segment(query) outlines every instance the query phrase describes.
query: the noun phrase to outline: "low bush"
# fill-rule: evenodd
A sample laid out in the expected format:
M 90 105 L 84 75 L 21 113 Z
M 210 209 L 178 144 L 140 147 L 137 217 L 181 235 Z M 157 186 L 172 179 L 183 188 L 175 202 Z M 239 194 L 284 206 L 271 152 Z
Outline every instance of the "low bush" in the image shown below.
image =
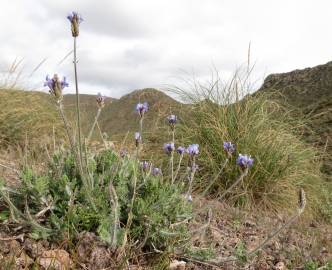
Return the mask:
M 141 248 L 153 248 L 164 250 L 175 244 L 180 245 L 187 237 L 187 228 L 182 224 L 174 226 L 178 222 L 191 217 L 191 206 L 180 193 L 181 189 L 176 186 L 164 181 L 161 175 L 155 176 L 149 172 L 142 170 L 138 160 L 129 156 L 121 157 L 112 150 L 106 150 L 97 156 L 88 158 L 89 178 L 89 190 L 86 189 L 76 167 L 73 156 L 67 152 L 57 152 L 50 163 L 48 173 L 37 175 L 28 168 L 24 169 L 21 176 L 21 184 L 17 191 L 6 188 L 2 182 L 0 188 L 1 197 L 9 208 L 8 219 L 27 226 L 31 232 L 30 236 L 37 239 L 43 238 L 52 239 L 65 239 L 74 241 L 76 236 L 83 231 L 96 232 L 104 242 L 119 248 L 126 241 L 130 241 L 131 244 L 138 243 Z

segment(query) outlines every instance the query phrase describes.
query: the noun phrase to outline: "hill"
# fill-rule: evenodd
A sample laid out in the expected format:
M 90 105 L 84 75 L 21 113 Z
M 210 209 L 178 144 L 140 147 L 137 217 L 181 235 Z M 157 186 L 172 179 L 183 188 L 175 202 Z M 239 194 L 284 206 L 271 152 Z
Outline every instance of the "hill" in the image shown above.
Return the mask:
M 324 160 L 323 171 L 328 174 L 332 175 L 332 61 L 325 64 L 300 70 L 295 70 L 290 72 L 270 75 L 266 78 L 262 86 L 258 91 L 265 92 L 270 92 L 274 93 L 276 98 L 286 104 L 293 107 L 296 114 L 300 114 L 304 116 L 308 124 L 311 128 L 312 132 L 306 132 L 304 135 L 305 140 L 316 145 L 321 148 L 324 153 Z
M 0 117 L 0 121 L 1 125 L 0 132 L 2 143 L 16 143 L 24 140 L 26 132 L 31 133 L 30 137 L 38 140 L 43 137 L 49 136 L 54 126 L 61 131 L 61 120 L 49 94 L 43 92 L 0 89 L 0 103 L 2 110 Z M 152 135 L 162 131 L 160 128 L 166 126 L 162 122 L 171 111 L 178 114 L 181 109 L 182 105 L 178 102 L 157 89 L 144 89 L 137 90 L 118 99 L 111 98 L 107 98 L 105 107 L 103 109 L 99 121 L 100 128 L 109 135 L 118 138 L 129 131 L 132 132 L 137 131 L 138 123 L 138 117 L 135 111 L 135 107 L 138 102 L 148 102 L 149 106 L 149 111 L 144 122 L 144 131 Z M 95 117 L 97 111 L 96 96 L 92 95 L 81 94 L 80 99 L 82 124 L 84 132 L 87 133 L 91 126 Z M 75 122 L 76 102 L 76 98 L 74 94 L 66 94 L 63 100 L 67 118 L 73 123 Z M 95 137 L 99 134 L 95 132 Z

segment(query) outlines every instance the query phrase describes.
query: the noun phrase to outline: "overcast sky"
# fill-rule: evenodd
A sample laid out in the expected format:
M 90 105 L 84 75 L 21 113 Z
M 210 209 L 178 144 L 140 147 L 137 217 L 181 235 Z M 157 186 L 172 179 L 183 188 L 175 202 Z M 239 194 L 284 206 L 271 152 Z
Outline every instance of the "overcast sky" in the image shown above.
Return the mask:
M 19 70 L 23 69 L 20 81 L 25 87 L 47 91 L 42 85 L 45 75 L 55 73 L 67 75 L 72 85 L 65 92 L 74 92 L 72 76 L 72 56 L 60 62 L 72 50 L 72 41 L 69 22 L 66 17 L 70 11 L 77 10 L 83 17 L 78 44 L 80 88 L 82 92 L 95 94 L 99 91 L 109 96 L 118 97 L 133 90 L 148 87 L 162 88 L 170 84 L 177 84 L 183 77 L 194 76 L 199 79 L 208 79 L 213 68 L 217 69 L 223 78 L 227 79 L 234 70 L 246 62 L 249 41 L 251 44 L 251 60 L 255 67 L 252 77 L 260 83 L 266 75 L 326 63 L 332 59 L 332 0 L 326 0 L 231 0 L 76 0 L 1 0 L 0 23 L 0 72 L 5 73 L 15 59 L 23 60 Z M 46 59 L 40 68 L 31 75 L 37 64 Z

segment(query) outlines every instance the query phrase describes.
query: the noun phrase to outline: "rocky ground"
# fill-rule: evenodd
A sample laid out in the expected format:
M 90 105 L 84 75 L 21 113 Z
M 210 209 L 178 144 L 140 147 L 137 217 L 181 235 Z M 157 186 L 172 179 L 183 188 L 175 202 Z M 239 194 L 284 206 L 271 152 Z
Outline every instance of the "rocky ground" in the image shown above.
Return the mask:
M 170 263 L 171 269 L 289 269 L 318 269 L 317 267 L 325 266 L 332 261 L 332 226 L 301 219 L 292 224 L 265 245 L 262 250 L 250 258 L 246 258 L 245 251 L 250 252 L 262 243 L 264 239 L 287 221 L 289 217 L 287 216 L 245 212 L 228 206 L 215 200 L 208 200 L 201 198 L 195 198 L 194 203 L 198 210 L 196 219 L 190 226 L 193 233 L 192 241 L 193 247 L 192 251 L 196 258 L 178 255 L 174 255 Z M 29 238 L 22 231 L 13 232 L 9 226 L 2 225 L 0 235 L 0 269 L 90 269 L 94 270 L 105 269 L 114 269 L 115 257 L 112 251 L 105 245 L 99 241 L 97 236 L 91 233 L 82 233 L 78 238 L 75 244 L 66 242 L 53 244 L 47 241 L 36 241 Z M 226 258 L 234 256 L 240 260 L 223 263 L 218 267 L 202 263 L 202 259 L 196 257 L 199 255 L 208 259 L 215 258 Z M 147 261 L 139 256 L 124 269 L 152 269 Z M 310 268 L 313 264 L 317 268 Z

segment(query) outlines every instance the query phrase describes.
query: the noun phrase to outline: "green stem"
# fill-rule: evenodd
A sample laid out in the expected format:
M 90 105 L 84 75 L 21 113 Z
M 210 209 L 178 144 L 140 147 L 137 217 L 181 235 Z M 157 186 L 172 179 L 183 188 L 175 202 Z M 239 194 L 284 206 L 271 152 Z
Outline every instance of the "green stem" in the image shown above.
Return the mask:
M 78 136 L 79 152 L 79 159 L 82 167 L 83 161 L 82 154 L 82 150 L 81 131 L 80 112 L 79 92 L 78 85 L 77 66 L 77 56 L 76 51 L 77 53 L 76 42 L 76 37 L 74 37 L 74 62 L 73 60 L 74 66 L 75 83 L 76 95 L 76 101 L 77 119 Z
M 175 150 L 171 151 L 171 156 L 170 160 L 171 166 L 171 183 L 174 184 L 174 179 L 175 181 L 174 174 L 174 151 Z M 175 127 L 173 127 L 172 132 L 172 142 L 175 148 Z
M 191 171 L 189 179 L 189 185 L 187 195 L 187 197 L 191 195 L 192 191 L 193 182 L 195 173 L 196 171 L 196 167 L 195 156 L 193 156 L 192 159 L 192 164 Z
M 109 187 L 110 195 L 110 199 L 114 216 L 114 223 L 113 223 L 111 228 L 110 228 L 113 233 L 112 236 L 111 244 L 112 248 L 116 248 L 118 242 L 117 238 L 119 225 L 120 224 L 119 217 L 119 212 L 118 214 L 119 208 L 118 197 L 115 189 L 112 183 L 112 181 L 110 181 Z
M 214 178 L 209 184 L 202 194 L 202 196 L 205 196 L 206 194 L 209 190 L 219 177 L 225 167 L 228 162 L 228 158 L 226 158 L 226 159 L 221 167 L 219 171 Z
M 219 200 L 222 200 L 228 192 L 229 192 L 242 181 L 245 176 L 247 176 L 248 172 L 248 168 L 245 168 L 245 169 L 241 174 L 239 178 L 219 197 Z
M 65 130 L 70 144 L 71 150 L 77 164 L 76 164 L 79 169 L 79 174 L 80 172 L 81 177 L 83 177 L 82 172 L 83 174 L 81 164 L 79 160 L 72 136 L 70 134 L 70 128 L 67 120 L 64 113 L 63 105 L 62 101 L 59 101 L 58 105 L 59 107 L 59 111 L 64 124 Z
M 96 125 L 101 113 L 101 108 L 98 108 L 97 115 L 96 113 L 95 119 L 91 128 L 87 139 L 87 143 L 90 141 L 91 137 Z
M 183 158 L 183 154 L 181 154 L 180 157 L 176 172 L 175 171 L 174 180 L 176 180 L 178 174 L 181 167 L 181 163 Z

